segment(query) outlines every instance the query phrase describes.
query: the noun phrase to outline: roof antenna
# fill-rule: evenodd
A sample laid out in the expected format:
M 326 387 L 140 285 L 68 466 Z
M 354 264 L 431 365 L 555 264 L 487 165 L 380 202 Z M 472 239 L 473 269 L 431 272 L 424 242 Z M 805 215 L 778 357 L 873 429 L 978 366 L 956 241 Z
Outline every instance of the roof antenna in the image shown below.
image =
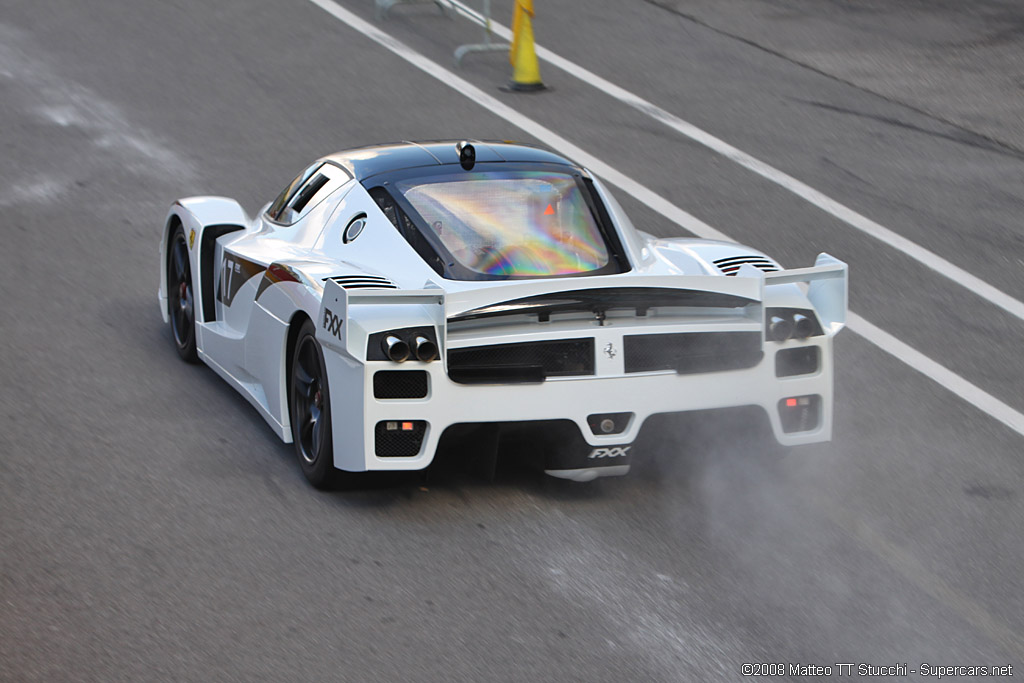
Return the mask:
M 475 148 L 467 141 L 461 141 L 456 146 L 456 150 L 459 154 L 459 162 L 463 169 L 469 171 L 475 166 L 476 158 Z

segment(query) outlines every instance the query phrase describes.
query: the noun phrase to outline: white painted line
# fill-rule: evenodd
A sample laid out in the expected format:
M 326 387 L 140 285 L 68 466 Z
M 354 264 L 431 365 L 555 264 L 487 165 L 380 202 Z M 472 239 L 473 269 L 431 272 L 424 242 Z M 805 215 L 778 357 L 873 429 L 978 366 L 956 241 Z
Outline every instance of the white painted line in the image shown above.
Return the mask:
M 897 338 L 851 311 L 847 314 L 847 326 L 854 331 L 883 350 L 936 382 L 1020 434 L 1024 435 L 1024 415 L 967 380 L 951 371 Z
M 685 136 L 789 191 L 836 218 L 900 251 L 941 275 L 966 288 L 1016 317 L 1024 320 L 1024 302 L 1009 295 L 942 257 L 855 211 L 782 171 L 771 166 L 631 92 L 564 58 L 539 45 L 535 45 L 538 57 L 671 128 Z M 476 23 L 483 25 L 483 16 L 459 0 L 451 0 L 457 11 Z M 491 19 L 491 29 L 496 35 L 511 41 L 511 30 Z
M 727 236 L 535 121 L 516 111 L 474 85 L 436 63 L 342 7 L 332 0 L 309 0 L 330 14 L 461 94 L 539 140 L 587 167 L 598 176 L 636 198 L 667 218 L 678 223 L 700 237 L 733 241 Z M 851 329 L 879 347 L 1024 436 L 1024 415 L 854 313 L 849 311 L 846 323 Z

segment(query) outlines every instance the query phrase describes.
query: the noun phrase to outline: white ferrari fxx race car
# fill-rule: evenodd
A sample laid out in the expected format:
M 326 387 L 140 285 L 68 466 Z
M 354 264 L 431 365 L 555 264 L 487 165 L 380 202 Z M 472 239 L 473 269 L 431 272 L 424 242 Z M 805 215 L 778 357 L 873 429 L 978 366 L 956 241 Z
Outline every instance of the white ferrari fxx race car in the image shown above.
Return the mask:
M 423 469 L 460 434 L 496 444 L 504 431 L 530 431 L 549 475 L 581 481 L 628 472 L 633 443 L 648 417 L 656 414 L 750 406 L 761 408 L 776 440 L 784 446 L 826 441 L 832 430 L 832 338 L 844 325 L 847 306 L 847 265 L 823 253 L 813 267 L 787 270 L 757 250 L 732 243 L 693 239 L 658 239 L 635 228 L 603 184 L 584 168 L 541 148 L 506 143 L 453 141 L 372 146 L 329 155 L 310 165 L 252 219 L 235 200 L 210 196 L 180 199 L 171 208 L 160 244 L 160 308 L 183 360 L 206 363 L 250 401 L 283 441 L 294 443 L 301 469 L 314 486 L 326 487 L 342 472 Z

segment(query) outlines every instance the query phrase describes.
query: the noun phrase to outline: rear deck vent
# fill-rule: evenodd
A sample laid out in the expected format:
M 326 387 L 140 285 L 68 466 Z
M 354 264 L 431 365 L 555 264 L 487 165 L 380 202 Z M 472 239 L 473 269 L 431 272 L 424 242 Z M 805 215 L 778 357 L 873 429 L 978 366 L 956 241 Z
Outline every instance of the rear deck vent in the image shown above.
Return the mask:
M 352 275 L 348 276 L 337 276 L 326 278 L 335 282 L 345 289 L 368 289 L 373 288 L 396 289 L 397 287 L 393 282 L 383 277 L 368 275 Z
M 766 257 L 754 255 L 747 255 L 724 258 L 713 261 L 714 265 L 724 274 L 728 276 L 735 276 L 743 264 L 749 264 L 765 272 L 775 272 L 780 270 L 779 265 Z

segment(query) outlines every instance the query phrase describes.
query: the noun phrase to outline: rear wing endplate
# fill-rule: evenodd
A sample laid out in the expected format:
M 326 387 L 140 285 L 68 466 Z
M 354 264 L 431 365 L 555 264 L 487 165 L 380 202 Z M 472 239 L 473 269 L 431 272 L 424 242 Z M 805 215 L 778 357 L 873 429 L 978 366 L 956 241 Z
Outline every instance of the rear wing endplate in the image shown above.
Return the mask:
M 833 334 L 839 331 L 845 325 L 848 306 L 848 265 L 825 252 L 817 256 L 814 267 L 785 270 L 763 274 L 765 287 L 796 283 L 807 283 L 807 296 L 815 308 L 821 324 L 829 329 Z
M 361 356 L 361 349 L 365 348 L 365 332 L 353 326 L 349 314 L 351 307 L 366 305 L 374 307 L 379 316 L 395 315 L 396 319 L 408 321 L 404 324 L 396 324 L 397 327 L 413 325 L 418 318 L 428 317 L 431 325 L 443 321 L 445 293 L 439 288 L 413 290 L 405 289 L 347 289 L 327 278 L 324 282 L 324 290 L 318 318 L 316 322 L 318 339 L 324 344 L 348 351 L 350 346 L 357 357 Z M 395 306 L 431 306 L 437 311 L 435 315 L 429 316 L 398 312 L 390 313 L 385 309 Z

